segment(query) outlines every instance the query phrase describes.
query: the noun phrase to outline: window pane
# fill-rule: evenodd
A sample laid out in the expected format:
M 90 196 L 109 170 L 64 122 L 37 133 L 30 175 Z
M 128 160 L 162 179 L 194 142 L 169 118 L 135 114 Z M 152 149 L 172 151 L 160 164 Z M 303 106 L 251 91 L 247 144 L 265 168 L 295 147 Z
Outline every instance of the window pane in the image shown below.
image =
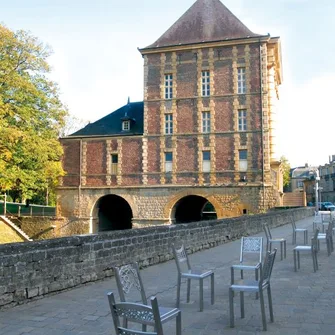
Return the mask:
M 203 160 L 206 161 L 210 161 L 210 151 L 203 151 Z
M 239 153 L 239 159 L 242 160 L 246 160 L 247 158 L 247 150 L 240 150 Z
M 210 172 L 210 161 L 204 160 L 203 163 L 203 172 Z
M 172 162 L 172 156 L 173 158 L 172 153 L 173 152 L 166 152 L 165 155 L 165 161 L 169 161 Z
M 118 155 L 117 154 L 113 154 L 112 156 L 111 154 L 112 162 L 113 163 L 118 163 Z

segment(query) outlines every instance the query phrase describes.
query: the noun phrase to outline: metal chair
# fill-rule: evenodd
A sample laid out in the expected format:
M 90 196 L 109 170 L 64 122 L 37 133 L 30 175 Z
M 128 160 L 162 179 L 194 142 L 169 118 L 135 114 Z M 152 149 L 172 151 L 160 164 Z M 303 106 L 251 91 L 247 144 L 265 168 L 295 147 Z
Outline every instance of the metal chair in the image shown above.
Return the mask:
M 257 281 L 259 278 L 259 273 L 261 269 L 262 256 L 263 248 L 263 237 L 242 237 L 241 241 L 240 260 L 240 264 L 232 265 L 231 268 L 231 285 L 235 284 L 234 283 L 234 274 L 235 270 L 240 270 L 241 279 L 243 279 L 243 270 L 251 270 L 255 271 L 255 280 Z M 253 258 L 253 263 L 248 256 L 257 256 Z M 258 293 L 256 293 L 256 300 L 258 297 Z
M 126 302 L 126 297 L 125 295 L 130 293 L 134 289 L 140 292 L 141 300 L 143 305 L 148 305 L 148 304 L 143 284 L 140 274 L 139 268 L 137 263 L 132 263 L 119 267 L 114 267 L 115 276 L 118 290 L 121 302 Z M 159 307 L 159 312 L 161 323 L 166 322 L 176 317 L 176 334 L 179 335 L 181 334 L 181 313 L 179 309 L 175 308 Z M 127 328 L 127 317 L 124 317 L 123 327 Z M 143 324 L 143 331 L 146 331 L 146 324 Z M 154 326 L 153 322 L 148 324 Z
M 315 233 L 314 231 L 314 236 L 311 240 L 311 245 L 309 246 L 297 246 L 293 249 L 294 263 L 294 268 L 296 273 L 298 267 L 299 269 L 300 267 L 300 253 L 302 252 L 306 252 L 311 253 L 313 264 L 313 268 L 315 273 L 318 269 L 317 250 L 318 236 L 319 232 L 319 228 L 316 228 Z
M 283 259 L 283 249 L 284 251 L 284 258 L 286 258 L 286 239 L 284 238 L 273 238 L 269 227 L 267 223 L 263 224 L 263 229 L 264 229 L 267 241 L 266 251 L 271 251 L 272 247 L 272 244 L 276 243 L 280 243 L 281 259 L 282 261 Z
M 177 298 L 176 307 L 180 307 L 180 296 L 181 282 L 182 278 L 187 278 L 187 302 L 191 301 L 190 300 L 190 296 L 191 280 L 193 279 L 199 281 L 200 311 L 203 311 L 203 280 L 208 277 L 212 278 L 211 279 L 211 304 L 214 304 L 214 272 L 211 270 L 203 272 L 199 271 L 195 271 L 191 269 L 191 266 L 183 244 L 178 250 L 172 243 L 172 247 L 174 256 L 178 271 L 177 288 Z
M 298 231 L 299 232 L 303 232 L 304 236 L 304 244 L 305 246 L 308 242 L 308 229 L 304 228 L 297 228 L 296 225 L 295 221 L 292 217 L 291 225 L 292 224 L 293 233 L 292 240 L 292 244 L 295 245 L 296 243 L 296 239 Z
M 244 292 L 255 292 L 259 293 L 263 327 L 263 331 L 267 330 L 266 316 L 265 313 L 264 296 L 263 291 L 267 289 L 270 317 L 271 322 L 274 321 L 272 301 L 270 280 L 277 249 L 274 249 L 272 252 L 268 251 L 265 258 L 262 269 L 260 279 L 259 281 L 249 280 L 242 280 L 237 284 L 230 285 L 229 292 L 230 320 L 230 327 L 234 327 L 234 291 L 240 292 L 240 300 L 241 318 L 244 318 Z
M 320 241 L 325 239 L 326 243 L 328 256 L 330 256 L 332 251 L 334 251 L 333 240 L 333 228 L 334 224 L 333 220 L 331 220 L 328 225 L 326 232 L 327 233 L 319 233 L 317 237 L 318 245 L 318 250 L 320 250 Z
M 143 304 L 133 303 L 126 302 L 116 303 L 112 292 L 108 292 L 108 299 L 115 330 L 116 335 L 163 335 L 163 331 L 161 319 L 159 312 L 159 309 L 156 297 L 151 297 L 151 307 Z M 121 327 L 119 317 L 125 318 L 132 322 L 139 323 L 143 325 L 154 325 L 154 331 L 152 332 L 141 331 L 134 329 L 130 329 L 125 327 Z

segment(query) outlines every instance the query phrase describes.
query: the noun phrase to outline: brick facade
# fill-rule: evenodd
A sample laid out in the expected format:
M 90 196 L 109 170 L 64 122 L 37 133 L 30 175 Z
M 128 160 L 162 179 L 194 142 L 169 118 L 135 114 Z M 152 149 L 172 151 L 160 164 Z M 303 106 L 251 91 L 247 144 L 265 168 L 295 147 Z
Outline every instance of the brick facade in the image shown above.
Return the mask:
M 215 209 L 218 218 L 236 216 L 246 212 L 258 213 L 281 204 L 280 165 L 275 164 L 273 137 L 272 106 L 280 81 L 280 39 L 267 36 L 202 43 L 174 45 L 156 48 L 145 48 L 140 50 L 144 59 L 144 84 L 143 135 L 125 136 L 121 134 L 112 134 L 101 136 L 76 136 L 63 139 L 64 153 L 63 166 L 67 173 L 58 189 L 58 214 L 62 216 L 68 215 L 90 219 L 92 223 L 99 221 L 96 209 L 100 197 L 110 194 L 118 195 L 131 206 L 133 222 L 156 222 L 165 223 L 174 222 L 172 208 L 177 204 L 172 202 L 178 194 L 199 195 L 210 201 L 216 199 Z M 204 70 L 208 75 L 210 95 L 203 96 L 203 80 Z M 203 132 L 203 117 L 205 111 L 210 115 L 210 131 Z M 111 172 L 111 156 L 114 152 L 118 155 L 117 174 Z M 239 74 L 242 68 L 245 74 L 245 92 L 239 92 Z M 172 97 L 166 98 L 166 75 L 171 76 Z M 241 171 L 240 164 L 241 149 L 246 153 L 247 171 Z M 239 114 L 242 110 L 246 112 L 245 129 L 239 129 Z M 172 172 L 165 172 L 166 153 L 171 156 Z M 172 117 L 172 133 L 166 133 L 166 117 Z M 205 154 L 209 157 L 209 171 L 203 169 L 203 158 Z M 170 204 L 170 209 L 166 211 L 166 204 Z M 90 230 L 95 231 L 94 225 Z

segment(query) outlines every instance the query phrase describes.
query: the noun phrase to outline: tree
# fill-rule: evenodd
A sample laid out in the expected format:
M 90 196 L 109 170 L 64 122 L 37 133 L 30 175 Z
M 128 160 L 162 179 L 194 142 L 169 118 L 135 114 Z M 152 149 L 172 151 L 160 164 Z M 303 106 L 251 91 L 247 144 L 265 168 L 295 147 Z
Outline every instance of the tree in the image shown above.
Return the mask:
M 291 180 L 290 175 L 290 168 L 291 170 L 290 164 L 288 160 L 285 156 L 282 156 L 280 159 L 283 172 L 283 186 L 286 190 L 290 183 Z
M 31 198 L 33 195 L 49 188 L 54 188 L 57 183 L 58 177 L 63 174 L 60 160 L 62 153 L 62 149 L 58 139 L 59 132 L 64 125 L 64 119 L 67 114 L 67 109 L 61 102 L 59 98 L 59 91 L 57 85 L 46 77 L 50 71 L 47 59 L 51 52 L 50 48 L 42 43 L 35 37 L 24 31 L 14 32 L 0 24 L 0 191 L 10 191 L 17 199 Z

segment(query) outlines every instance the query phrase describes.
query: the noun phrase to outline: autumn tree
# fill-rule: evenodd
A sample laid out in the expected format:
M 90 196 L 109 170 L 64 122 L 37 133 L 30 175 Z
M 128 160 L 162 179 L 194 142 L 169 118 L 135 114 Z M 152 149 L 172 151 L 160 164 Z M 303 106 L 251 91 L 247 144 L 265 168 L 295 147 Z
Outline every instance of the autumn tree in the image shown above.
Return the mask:
M 285 156 L 282 156 L 280 159 L 283 172 L 283 187 L 286 188 L 290 185 L 291 178 L 290 177 L 290 171 L 291 169 L 290 164 L 288 160 Z
M 22 31 L 15 32 L 0 24 L 0 192 L 10 191 L 13 199 L 21 199 L 30 198 L 35 194 L 44 190 L 53 189 L 57 183 L 58 178 L 63 172 L 60 161 L 62 150 L 58 137 L 60 130 L 64 125 L 64 119 L 68 112 L 59 99 L 59 91 L 57 85 L 47 77 L 50 70 L 47 59 L 51 52 L 50 48 L 42 43 L 28 32 Z

